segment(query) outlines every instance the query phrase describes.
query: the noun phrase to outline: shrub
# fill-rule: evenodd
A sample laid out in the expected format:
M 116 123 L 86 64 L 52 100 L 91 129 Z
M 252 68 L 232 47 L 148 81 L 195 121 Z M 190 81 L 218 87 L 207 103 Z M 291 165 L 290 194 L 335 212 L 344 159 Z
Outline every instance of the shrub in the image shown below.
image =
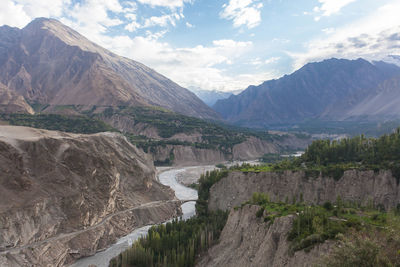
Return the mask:
M 323 206 L 326 210 L 331 211 L 333 208 L 333 206 L 331 202 L 327 201 L 323 204 Z
M 263 216 L 265 208 L 264 207 L 260 207 L 260 208 L 256 213 L 256 217 L 258 217 L 259 218 Z

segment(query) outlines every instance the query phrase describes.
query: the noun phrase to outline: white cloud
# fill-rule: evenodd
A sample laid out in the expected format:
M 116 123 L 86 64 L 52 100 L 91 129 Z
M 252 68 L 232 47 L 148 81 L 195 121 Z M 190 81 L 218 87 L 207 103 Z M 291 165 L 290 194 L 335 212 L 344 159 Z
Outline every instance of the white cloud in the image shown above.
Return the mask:
M 254 45 L 250 42 L 239 42 L 232 40 L 214 40 L 210 46 L 199 45 L 194 47 L 175 48 L 167 43 L 160 41 L 151 35 L 145 37 L 139 36 L 133 38 L 127 37 L 109 38 L 106 47 L 117 53 L 127 57 L 132 58 L 149 66 L 176 82 L 185 87 L 196 86 L 206 89 L 231 90 L 242 89 L 247 87 L 249 83 L 258 83 L 270 77 L 269 75 L 262 75 L 258 74 L 250 75 L 231 75 L 221 67 L 221 64 L 231 64 L 237 59 L 246 54 Z
M 171 9 L 183 7 L 185 3 L 190 3 L 193 1 L 191 0 L 138 0 L 140 3 L 149 5 L 154 7 L 158 6 L 171 8 Z
M 371 14 L 357 21 L 337 29 L 326 39 L 326 35 L 322 38 L 315 39 L 310 41 L 306 44 L 306 52 L 302 53 L 288 53 L 295 59 L 294 68 L 296 69 L 308 62 L 315 61 L 332 57 L 349 58 L 356 58 L 361 57 L 369 59 L 379 59 L 389 54 L 400 54 L 400 22 L 397 15 L 400 14 L 400 3 L 396 0 L 390 3 L 383 6 Z
M 190 24 L 192 23 L 186 22 L 186 26 L 189 28 L 194 28 L 194 25 Z
M 123 4 L 125 7 L 123 8 L 124 12 L 129 13 L 131 13 L 136 12 L 137 8 L 137 4 L 134 2 L 123 2 Z
M 278 62 L 280 59 L 280 57 L 273 57 L 266 59 L 264 62 L 264 64 L 270 64 Z
M 321 6 L 316 6 L 313 11 L 320 14 L 314 18 L 316 21 L 320 20 L 321 16 L 330 16 L 339 12 L 343 8 L 351 3 L 357 1 L 355 0 L 318 0 L 321 4 Z
M 24 26 L 31 21 L 31 16 L 27 15 L 23 8 L 23 5 L 17 4 L 11 1 L 1 1 L 0 4 L 0 25 L 7 25 L 15 27 L 20 27 L 20 28 Z
M 176 22 L 184 17 L 182 13 L 173 13 L 173 14 L 158 16 L 153 16 L 149 18 L 146 19 L 144 23 L 143 28 L 146 28 L 155 26 L 166 27 L 169 25 L 176 26 Z
M 223 4 L 223 10 L 220 14 L 221 18 L 234 21 L 233 22 L 234 27 L 239 27 L 244 25 L 248 27 L 249 29 L 253 28 L 257 26 L 261 23 L 261 9 L 264 5 L 256 0 L 230 0 L 228 4 Z
M 130 22 L 125 26 L 126 30 L 134 31 L 136 26 L 136 18 L 135 14 L 130 12 L 134 11 L 135 6 L 131 5 L 125 8 L 124 8 L 118 0 L 86 0 L 81 3 L 77 3 L 67 8 L 69 16 L 60 18 L 61 22 L 71 27 L 89 39 L 96 43 L 102 44 L 110 27 L 116 26 L 124 24 L 124 21 L 117 17 L 116 14 L 124 15 Z M 111 17 L 113 13 L 115 17 Z
M 329 35 L 330 34 L 334 33 L 335 32 L 335 28 L 326 28 L 322 29 L 322 33 L 323 31 L 324 33 Z
M 126 25 L 125 25 L 124 29 L 130 32 L 132 32 L 137 31 L 135 30 L 141 27 L 141 25 L 137 22 L 137 18 L 136 14 L 132 13 L 129 13 L 125 15 L 125 18 L 129 20 L 130 22 Z
M 262 65 L 263 66 L 275 63 L 279 61 L 280 59 L 280 57 L 271 57 L 267 59 L 263 60 L 259 57 L 250 60 L 249 64 L 252 65 L 257 66 L 259 69 Z
M 38 1 L 26 0 L 0 0 L 0 25 L 6 24 L 10 26 L 23 27 L 30 22 L 33 18 L 40 17 L 57 17 L 61 16 L 66 8 L 70 3 L 70 0 L 42 0 Z

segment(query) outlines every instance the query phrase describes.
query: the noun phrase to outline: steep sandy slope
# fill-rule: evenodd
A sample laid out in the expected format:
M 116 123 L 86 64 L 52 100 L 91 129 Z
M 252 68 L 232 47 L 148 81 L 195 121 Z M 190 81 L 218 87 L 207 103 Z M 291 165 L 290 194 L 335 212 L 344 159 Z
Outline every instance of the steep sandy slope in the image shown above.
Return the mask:
M 123 105 L 133 106 L 148 105 L 160 106 L 183 114 L 205 118 L 218 118 L 217 114 L 192 93 L 160 74 L 140 63 L 114 54 L 107 50 L 93 43 L 72 29 L 55 20 L 40 18 L 34 20 L 23 29 L 13 28 L 6 26 L 0 27 L 0 82 L 24 96 L 29 102 L 38 102 L 43 104 L 58 105 L 110 106 Z
M 256 267 L 279 267 L 283 266 L 300 267 L 313 266 L 321 256 L 326 254 L 332 248 L 330 240 L 314 247 L 310 252 L 298 251 L 292 255 L 289 252 L 289 243 L 286 236 L 291 229 L 294 217 L 291 215 L 284 217 L 276 218 L 273 224 L 269 226 L 264 222 L 262 218 L 257 218 L 256 213 L 260 207 L 247 205 L 237 210 L 231 210 L 226 224 L 221 234 L 218 244 L 210 248 L 208 252 L 197 265 L 199 267 L 237 267 L 247 266 Z
M 32 108 L 25 100 L 23 96 L 19 95 L 15 92 L 8 89 L 7 87 L 0 83 L 0 113 L 21 113 L 34 114 L 34 112 Z
M 287 198 L 291 201 L 294 197 L 299 201 L 302 197 L 305 202 L 322 204 L 326 201 L 335 202 L 338 195 L 344 200 L 358 202 L 365 205 L 372 201 L 375 204 L 382 204 L 387 208 L 394 208 L 400 201 L 400 187 L 390 171 L 380 171 L 378 174 L 373 171 L 362 171 L 350 170 L 345 172 L 343 177 L 337 181 L 329 177 L 307 178 L 304 172 L 298 172 L 286 171 L 281 173 L 271 172 L 252 173 L 232 172 L 226 177 L 211 187 L 210 191 L 209 208 L 213 210 L 218 209 L 226 210 L 238 205 L 250 199 L 254 192 L 265 192 L 275 201 L 283 201 Z
M 172 191 L 158 183 L 155 178 L 155 170 L 149 157 L 132 145 L 121 135 L 109 133 L 90 135 L 82 135 L 40 130 L 23 127 L 1 126 L 0 131 L 0 266 L 62 266 L 80 257 L 93 254 L 96 250 L 105 248 L 119 237 L 128 233 L 137 227 L 151 223 L 164 221 L 177 214 L 177 205 Z
M 385 116 L 389 118 L 397 118 L 400 113 L 400 76 L 398 76 L 386 81 L 378 86 L 377 92 L 368 96 L 361 102 L 354 105 L 348 113 L 346 118 L 348 118 L 366 115 L 373 118 L 379 118 Z

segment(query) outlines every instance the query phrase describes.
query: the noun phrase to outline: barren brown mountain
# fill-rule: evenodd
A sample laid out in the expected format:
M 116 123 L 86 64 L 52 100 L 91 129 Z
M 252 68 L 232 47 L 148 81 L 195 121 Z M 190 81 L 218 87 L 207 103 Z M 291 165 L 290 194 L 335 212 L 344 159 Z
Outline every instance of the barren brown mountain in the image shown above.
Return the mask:
M 33 114 L 34 112 L 31 106 L 25 101 L 24 97 L 13 91 L 7 88 L 7 87 L 0 83 L 0 113 L 24 113 Z
M 13 28 L 6 26 L 0 27 L 0 82 L 24 96 L 28 102 L 55 105 L 79 105 L 90 106 L 95 105 L 106 106 L 127 105 L 131 106 L 144 105 L 151 105 L 163 107 L 186 115 L 204 118 L 218 118 L 217 114 L 192 93 L 151 69 L 140 63 L 117 55 L 93 43 L 75 31 L 56 20 L 40 18 L 34 20 L 23 29 Z
M 91 135 L 84 135 L 42 130 L 25 127 L 9 126 L 0 126 L 0 266 L 65 266 L 81 257 L 91 255 L 115 242 L 118 238 L 129 233 L 134 229 L 150 223 L 159 223 L 178 215 L 178 203 L 171 189 L 162 185 L 156 180 L 155 169 L 149 156 L 129 143 L 123 136 L 115 133 L 102 133 Z

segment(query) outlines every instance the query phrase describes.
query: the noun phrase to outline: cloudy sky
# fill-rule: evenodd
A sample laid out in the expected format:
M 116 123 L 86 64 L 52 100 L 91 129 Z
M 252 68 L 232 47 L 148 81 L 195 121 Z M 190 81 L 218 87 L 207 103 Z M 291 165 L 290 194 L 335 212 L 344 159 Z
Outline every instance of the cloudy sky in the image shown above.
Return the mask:
M 306 63 L 332 57 L 379 59 L 391 54 L 400 55 L 400 0 L 221 0 L 0 0 L 0 26 L 5 24 L 21 28 L 38 16 L 56 18 L 84 35 L 91 40 L 116 53 L 146 64 L 185 87 L 198 87 L 209 90 L 214 89 L 225 91 L 244 89 L 250 85 L 291 73 Z

